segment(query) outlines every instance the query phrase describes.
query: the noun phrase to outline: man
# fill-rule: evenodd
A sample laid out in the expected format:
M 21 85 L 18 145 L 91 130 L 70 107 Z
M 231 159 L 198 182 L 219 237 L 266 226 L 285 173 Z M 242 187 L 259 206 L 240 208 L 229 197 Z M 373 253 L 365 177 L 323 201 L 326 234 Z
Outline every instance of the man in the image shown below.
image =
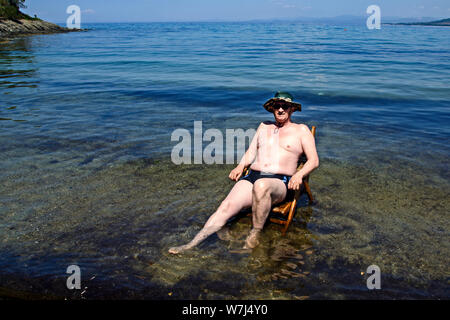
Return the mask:
M 251 249 L 259 245 L 259 236 L 273 204 L 281 202 L 285 199 L 289 189 L 294 190 L 300 189 L 303 177 L 312 172 L 319 164 L 314 138 L 308 127 L 303 124 L 296 124 L 291 121 L 291 116 L 294 111 L 301 111 L 301 104 L 293 102 L 293 96 L 286 92 L 277 92 L 274 97 L 264 104 L 265 109 L 274 114 L 275 122 L 261 122 L 248 149 L 239 164 L 229 175 L 230 180 L 238 181 L 216 211 L 208 220 L 200 232 L 187 244 L 169 249 L 169 253 L 176 254 L 194 247 L 210 235 L 220 230 L 230 218 L 236 215 L 244 208 L 252 207 L 252 222 L 253 226 L 245 242 L 244 248 Z M 296 172 L 299 157 L 304 153 L 308 160 L 300 171 Z M 250 165 L 249 173 L 242 178 L 243 172 Z

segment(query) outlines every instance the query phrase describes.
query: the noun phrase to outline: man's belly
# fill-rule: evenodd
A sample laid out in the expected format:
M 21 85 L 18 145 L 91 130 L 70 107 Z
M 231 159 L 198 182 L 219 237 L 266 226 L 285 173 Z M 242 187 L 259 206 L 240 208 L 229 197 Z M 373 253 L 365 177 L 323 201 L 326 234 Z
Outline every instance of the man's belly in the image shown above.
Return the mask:
M 262 154 L 258 153 L 257 157 L 250 167 L 250 168 L 254 170 L 276 174 L 280 174 L 287 175 L 291 176 L 295 174 L 297 168 L 298 156 L 292 153 L 284 152 L 278 152 L 276 153 L 266 154 Z

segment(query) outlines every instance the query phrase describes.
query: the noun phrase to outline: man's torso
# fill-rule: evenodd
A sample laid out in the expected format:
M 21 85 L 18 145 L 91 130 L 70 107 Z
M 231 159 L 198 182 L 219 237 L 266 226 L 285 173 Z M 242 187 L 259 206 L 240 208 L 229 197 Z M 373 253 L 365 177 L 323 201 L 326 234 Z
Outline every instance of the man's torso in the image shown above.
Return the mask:
M 302 132 L 300 129 L 301 125 L 299 124 L 291 123 L 287 126 L 279 128 L 274 123 L 263 123 L 257 138 L 257 153 L 256 158 L 250 169 L 277 174 L 283 174 L 291 176 L 295 174 L 299 157 L 303 153 L 301 141 Z

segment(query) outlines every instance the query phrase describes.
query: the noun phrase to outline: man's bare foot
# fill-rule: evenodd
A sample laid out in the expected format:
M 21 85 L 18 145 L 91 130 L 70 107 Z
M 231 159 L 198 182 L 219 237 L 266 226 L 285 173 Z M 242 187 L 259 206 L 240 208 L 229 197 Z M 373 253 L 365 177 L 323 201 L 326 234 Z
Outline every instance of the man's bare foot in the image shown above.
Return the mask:
M 181 245 L 183 246 L 173 247 L 168 250 L 169 253 L 174 254 L 178 254 L 186 250 L 190 249 L 191 248 L 187 245 Z
M 259 234 L 260 236 L 261 229 L 252 229 L 249 234 L 245 241 L 244 249 L 252 249 L 259 245 Z

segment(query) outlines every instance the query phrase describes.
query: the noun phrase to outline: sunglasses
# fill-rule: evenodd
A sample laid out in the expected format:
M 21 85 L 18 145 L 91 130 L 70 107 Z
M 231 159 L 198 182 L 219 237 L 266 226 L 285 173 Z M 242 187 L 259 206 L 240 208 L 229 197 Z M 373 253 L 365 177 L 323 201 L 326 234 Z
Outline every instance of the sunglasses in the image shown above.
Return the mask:
M 277 110 L 281 108 L 284 110 L 286 110 L 290 108 L 291 106 L 287 104 L 277 103 L 275 104 L 271 107 L 275 110 Z

